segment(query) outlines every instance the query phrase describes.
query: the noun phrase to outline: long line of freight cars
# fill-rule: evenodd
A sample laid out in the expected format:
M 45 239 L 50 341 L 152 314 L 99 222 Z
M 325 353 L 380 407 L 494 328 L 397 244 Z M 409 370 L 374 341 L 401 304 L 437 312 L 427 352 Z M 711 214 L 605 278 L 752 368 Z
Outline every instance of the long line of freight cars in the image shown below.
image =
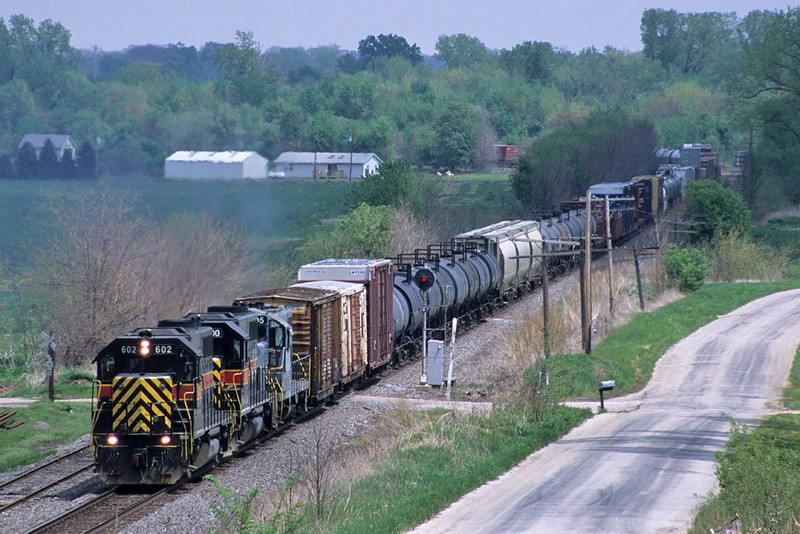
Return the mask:
M 232 306 L 219 306 L 178 319 L 160 321 L 155 327 L 140 328 L 116 339 L 97 354 L 97 397 L 92 410 L 92 442 L 97 470 L 106 482 L 116 484 L 171 484 L 201 467 L 233 453 L 301 411 L 334 397 L 341 389 L 374 376 L 415 349 L 423 327 L 423 298 L 414 278 L 424 269 L 435 276 L 427 293 L 431 323 L 442 322 L 444 317 L 480 318 L 504 302 L 533 288 L 541 278 L 541 252 L 568 252 L 576 248 L 588 225 L 601 242 L 606 233 L 606 196 L 610 206 L 609 229 L 614 241 L 622 241 L 669 207 L 680 195 L 687 176 L 673 166 L 656 176 L 639 177 L 629 181 L 593 185 L 589 212 L 583 199 L 563 203 L 558 214 L 536 220 L 505 221 L 460 234 L 452 239 L 387 260 L 330 259 L 300 267 L 297 284 L 239 297 Z M 560 269 L 572 259 L 567 253 L 551 268 Z

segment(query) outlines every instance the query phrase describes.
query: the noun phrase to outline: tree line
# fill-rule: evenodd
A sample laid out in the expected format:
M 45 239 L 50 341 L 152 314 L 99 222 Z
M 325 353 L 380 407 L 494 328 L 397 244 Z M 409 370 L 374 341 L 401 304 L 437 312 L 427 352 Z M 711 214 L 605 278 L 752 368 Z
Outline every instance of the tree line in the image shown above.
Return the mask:
M 611 113 L 637 127 L 631 130 L 642 150 L 658 146 L 676 149 L 685 142 L 706 142 L 725 155 L 742 148 L 753 152 L 748 201 L 765 204 L 788 192 L 790 199 L 800 195 L 793 160 L 780 152 L 788 142 L 792 156 L 797 149 L 796 63 L 791 35 L 796 34 L 797 10 L 751 12 L 739 19 L 734 13 L 681 13 L 674 10 L 647 9 L 641 19 L 642 52 L 591 47 L 575 53 L 538 41 L 526 41 L 509 49 L 491 50 L 476 37 L 463 34 L 439 35 L 434 56 L 424 56 L 417 45 L 398 35 L 367 35 L 354 52 L 333 47 L 263 49 L 251 33 L 238 31 L 231 43 L 208 43 L 199 49 L 181 44 L 133 46 L 120 52 L 78 51 L 70 45 L 70 30 L 48 19 L 38 24 L 21 14 L 0 21 L 0 150 L 6 171 L 10 160 L 19 159 L 16 146 L 25 133 L 57 132 L 70 134 L 81 145 L 104 139 L 97 151 L 99 167 L 109 174 L 160 174 L 165 157 L 177 150 L 255 150 L 271 160 L 285 150 L 376 152 L 384 161 L 403 160 L 420 169 L 482 170 L 492 166 L 495 144 L 531 146 L 541 141 L 552 146 L 585 141 Z M 577 146 L 563 146 L 576 185 L 597 170 Z M 532 166 L 539 169 L 557 164 L 533 159 Z

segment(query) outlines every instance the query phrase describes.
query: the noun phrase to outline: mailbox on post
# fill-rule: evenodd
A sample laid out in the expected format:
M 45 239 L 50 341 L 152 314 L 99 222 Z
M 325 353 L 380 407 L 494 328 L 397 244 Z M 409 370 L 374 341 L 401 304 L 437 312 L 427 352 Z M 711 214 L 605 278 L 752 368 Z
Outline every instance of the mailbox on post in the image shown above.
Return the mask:
M 601 410 L 604 410 L 604 399 L 603 392 L 613 390 L 615 386 L 615 380 L 605 380 L 600 382 L 600 388 L 599 388 L 601 407 L 600 405 Z

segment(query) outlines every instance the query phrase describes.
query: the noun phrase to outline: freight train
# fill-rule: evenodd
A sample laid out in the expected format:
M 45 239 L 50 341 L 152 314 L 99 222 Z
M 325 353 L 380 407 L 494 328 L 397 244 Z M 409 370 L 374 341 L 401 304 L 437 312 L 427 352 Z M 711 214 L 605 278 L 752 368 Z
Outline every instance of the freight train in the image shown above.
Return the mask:
M 565 270 L 574 260 L 587 223 L 596 244 L 604 246 L 607 232 L 615 242 L 624 240 L 669 207 L 681 195 L 684 176 L 663 174 L 592 186 L 588 213 L 585 198 L 564 202 L 557 214 L 537 219 L 505 221 L 457 235 L 449 241 L 387 260 L 330 259 L 300 267 L 297 285 L 242 296 L 231 306 L 218 306 L 177 319 L 160 321 L 154 328 L 140 328 L 109 343 L 94 360 L 97 367 L 96 394 L 92 409 L 92 445 L 96 471 L 110 484 L 171 484 L 245 447 L 298 414 L 333 399 L 344 389 L 375 378 L 392 363 L 411 356 L 419 344 L 425 318 L 432 324 L 445 324 L 448 316 L 477 321 L 504 303 L 532 289 L 541 281 L 542 252 L 561 253 L 547 266 L 555 271 Z

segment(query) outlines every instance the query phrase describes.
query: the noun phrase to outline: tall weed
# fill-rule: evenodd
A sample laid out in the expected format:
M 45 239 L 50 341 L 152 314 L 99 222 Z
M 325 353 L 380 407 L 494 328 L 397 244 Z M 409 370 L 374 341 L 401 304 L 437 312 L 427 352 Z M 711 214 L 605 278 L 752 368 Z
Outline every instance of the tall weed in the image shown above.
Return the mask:
M 210 506 L 218 522 L 211 531 L 216 534 L 292 534 L 299 532 L 305 520 L 303 503 L 287 504 L 286 498 L 295 482 L 298 475 L 290 476 L 283 489 L 279 503 L 275 510 L 268 515 L 265 522 L 259 522 L 254 510 L 259 488 L 254 487 L 243 495 L 239 495 L 233 490 L 222 485 L 213 476 L 209 475 L 203 478 L 211 482 L 222 499 L 222 503 L 212 502 Z
M 713 280 L 726 282 L 741 281 L 773 281 L 780 280 L 787 270 L 790 258 L 790 252 L 785 248 L 778 248 L 759 245 L 752 241 L 746 234 L 736 230 L 726 231 L 717 231 L 712 242 L 706 251 L 711 266 L 710 273 Z
M 695 518 L 692 532 L 707 532 L 723 525 L 735 515 L 739 517 L 746 532 L 793 533 L 800 529 L 800 439 L 800 417 L 788 415 L 773 416 L 759 427 L 751 430 L 742 425 L 732 424 L 730 439 L 725 450 L 717 455 L 719 463 L 716 469 L 720 487 L 720 493 L 703 506 Z

